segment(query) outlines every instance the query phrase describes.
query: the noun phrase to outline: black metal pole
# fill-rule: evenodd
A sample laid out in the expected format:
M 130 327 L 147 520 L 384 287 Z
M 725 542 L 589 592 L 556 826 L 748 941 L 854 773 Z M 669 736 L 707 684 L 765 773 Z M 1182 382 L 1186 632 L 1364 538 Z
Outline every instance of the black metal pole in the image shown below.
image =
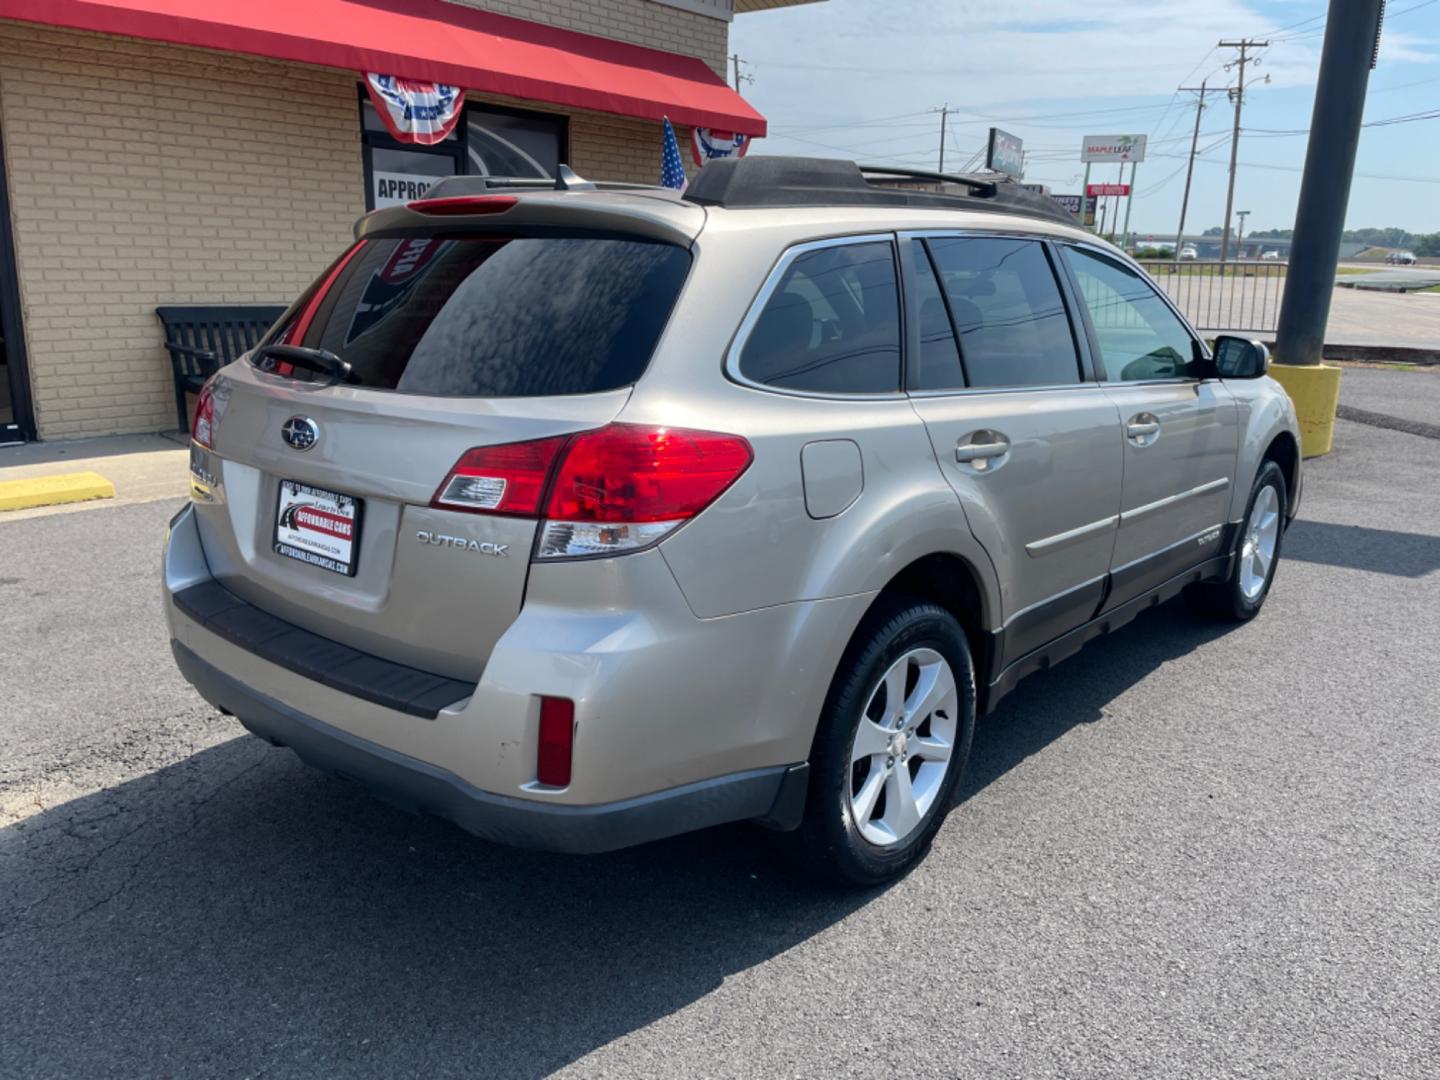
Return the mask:
M 1358 145 L 1369 75 L 1375 59 L 1384 0 L 1331 0 L 1290 258 L 1277 331 L 1276 360 L 1290 365 L 1320 365 Z

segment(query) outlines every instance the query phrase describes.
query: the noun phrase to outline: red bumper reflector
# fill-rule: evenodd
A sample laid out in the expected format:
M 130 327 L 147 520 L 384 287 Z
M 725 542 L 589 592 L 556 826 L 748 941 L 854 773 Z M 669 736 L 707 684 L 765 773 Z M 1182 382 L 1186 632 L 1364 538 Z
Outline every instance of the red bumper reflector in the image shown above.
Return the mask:
M 574 733 L 574 703 L 571 699 L 543 696 L 541 700 L 539 737 L 537 760 L 537 779 L 540 784 L 556 787 L 567 787 L 571 780 Z

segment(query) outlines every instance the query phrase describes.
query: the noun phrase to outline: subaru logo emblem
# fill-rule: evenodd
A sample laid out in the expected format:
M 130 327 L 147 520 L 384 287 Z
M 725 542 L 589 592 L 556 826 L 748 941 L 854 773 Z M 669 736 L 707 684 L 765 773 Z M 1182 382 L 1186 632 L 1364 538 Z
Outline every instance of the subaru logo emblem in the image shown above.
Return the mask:
M 282 426 L 282 435 L 286 443 L 295 450 L 306 451 L 312 448 L 318 441 L 320 433 L 318 426 L 313 420 L 302 416 L 293 416 Z

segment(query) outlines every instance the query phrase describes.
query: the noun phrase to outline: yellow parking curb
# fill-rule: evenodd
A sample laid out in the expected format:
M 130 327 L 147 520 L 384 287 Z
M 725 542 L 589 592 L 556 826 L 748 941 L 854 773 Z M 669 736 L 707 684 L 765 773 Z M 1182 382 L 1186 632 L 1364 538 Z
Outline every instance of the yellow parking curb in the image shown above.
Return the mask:
M 1269 367 L 1269 374 L 1285 388 L 1295 406 L 1301 433 L 1302 457 L 1309 458 L 1325 454 L 1331 451 L 1339 394 L 1341 369 L 1331 365 L 1293 365 L 1274 363 Z
M 115 490 L 113 484 L 95 472 L 88 471 L 0 482 L 0 511 L 15 510 L 115 497 Z

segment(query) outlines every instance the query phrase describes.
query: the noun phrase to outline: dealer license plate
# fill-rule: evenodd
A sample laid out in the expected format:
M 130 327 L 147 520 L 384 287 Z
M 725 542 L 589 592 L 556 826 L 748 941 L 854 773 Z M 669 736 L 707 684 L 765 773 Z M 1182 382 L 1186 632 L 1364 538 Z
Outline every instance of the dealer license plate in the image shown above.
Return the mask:
M 281 480 L 274 540 L 274 552 L 343 575 L 355 575 L 359 539 L 361 502 L 354 497 L 290 480 Z

